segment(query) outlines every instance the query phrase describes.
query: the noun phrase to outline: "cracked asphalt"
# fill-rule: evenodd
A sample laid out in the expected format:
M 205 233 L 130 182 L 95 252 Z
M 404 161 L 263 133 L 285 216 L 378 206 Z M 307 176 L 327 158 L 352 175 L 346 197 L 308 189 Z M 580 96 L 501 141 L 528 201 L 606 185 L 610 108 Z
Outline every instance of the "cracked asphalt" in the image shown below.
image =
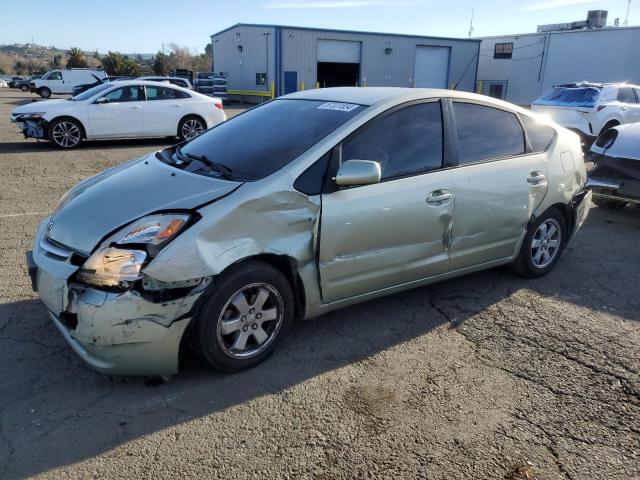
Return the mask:
M 639 249 L 640 209 L 611 212 L 594 207 L 584 227 L 572 241 L 555 271 L 541 280 L 525 280 L 504 269 L 491 270 L 352 307 L 297 325 L 287 342 L 267 362 L 252 370 L 231 376 L 213 373 L 189 357 L 178 377 L 156 387 L 136 378 L 106 377 L 89 370 L 63 341 L 31 289 L 23 259 L 38 223 L 67 189 L 84 177 L 168 143 L 152 141 L 93 142 L 68 153 L 20 137 L 6 119 L 14 106 L 30 100 L 27 94 L 0 89 L 0 407 L 0 478 L 288 478 L 349 479 L 357 478 L 500 479 L 639 479 L 640 473 L 640 254 Z

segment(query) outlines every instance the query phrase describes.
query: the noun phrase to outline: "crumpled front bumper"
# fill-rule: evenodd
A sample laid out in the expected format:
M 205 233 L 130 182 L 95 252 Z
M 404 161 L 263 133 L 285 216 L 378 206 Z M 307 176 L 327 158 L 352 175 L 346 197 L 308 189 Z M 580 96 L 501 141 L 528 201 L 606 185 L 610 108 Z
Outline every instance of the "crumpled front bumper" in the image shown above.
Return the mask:
M 42 242 L 48 223 L 47 218 L 38 229 L 32 252 L 27 252 L 27 264 L 34 288 L 47 308 L 51 320 L 77 354 L 90 366 L 101 373 L 119 375 L 169 375 L 177 373 L 180 346 L 183 335 L 190 322 L 194 305 L 203 292 L 206 285 L 195 286 L 182 297 L 162 300 L 154 298 L 154 294 L 134 291 L 110 292 L 73 282 L 73 275 L 78 268 L 62 256 L 61 252 L 51 253 Z
M 27 115 L 15 115 L 10 118 L 11 121 L 26 138 L 46 139 L 47 133 L 48 122 L 42 118 L 36 119 L 29 118 Z

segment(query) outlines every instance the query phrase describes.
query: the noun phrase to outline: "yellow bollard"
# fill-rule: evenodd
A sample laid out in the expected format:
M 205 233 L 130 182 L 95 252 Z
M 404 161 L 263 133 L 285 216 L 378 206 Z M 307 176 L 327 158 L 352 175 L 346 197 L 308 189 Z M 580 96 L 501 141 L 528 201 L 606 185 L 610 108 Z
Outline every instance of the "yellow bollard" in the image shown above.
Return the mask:
M 272 79 L 270 87 L 271 99 L 274 99 L 275 97 L 275 81 L 273 80 Z
M 318 82 L 316 82 L 315 88 L 318 89 L 320 88 L 320 83 Z
M 300 86 L 300 91 L 304 91 L 305 89 L 305 85 L 304 81 L 301 81 Z

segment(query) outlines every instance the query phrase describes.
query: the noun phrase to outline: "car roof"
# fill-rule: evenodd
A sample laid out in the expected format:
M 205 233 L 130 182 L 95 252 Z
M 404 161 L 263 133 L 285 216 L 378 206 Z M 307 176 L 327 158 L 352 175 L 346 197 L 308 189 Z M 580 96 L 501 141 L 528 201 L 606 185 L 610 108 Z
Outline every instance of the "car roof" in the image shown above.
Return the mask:
M 525 111 L 518 106 L 490 97 L 468 92 L 446 89 L 420 88 L 386 87 L 335 87 L 300 91 L 277 98 L 286 99 L 315 100 L 331 102 L 350 103 L 368 106 L 385 101 L 408 101 L 420 99 L 439 98 L 456 98 L 482 101 L 513 110 Z
M 621 82 L 616 83 L 612 82 L 601 83 L 585 81 L 579 82 L 574 82 L 562 84 L 554 85 L 553 88 L 582 88 L 586 87 L 597 88 L 601 89 L 605 87 L 613 87 L 617 88 L 624 87 L 636 88 L 640 88 L 638 85 Z

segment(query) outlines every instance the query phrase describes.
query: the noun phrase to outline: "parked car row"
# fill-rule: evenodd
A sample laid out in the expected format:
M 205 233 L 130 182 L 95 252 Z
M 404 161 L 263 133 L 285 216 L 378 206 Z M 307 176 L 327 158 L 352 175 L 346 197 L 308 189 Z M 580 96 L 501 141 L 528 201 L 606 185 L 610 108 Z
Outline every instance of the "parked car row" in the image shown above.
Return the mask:
M 139 138 L 169 136 L 176 136 L 182 140 L 191 139 L 226 119 L 221 100 L 166 83 L 136 80 L 119 80 L 99 84 L 71 98 L 34 102 L 18 107 L 12 112 L 11 121 L 16 124 L 25 137 L 48 140 L 58 147 L 67 149 L 76 147 L 85 139 Z

